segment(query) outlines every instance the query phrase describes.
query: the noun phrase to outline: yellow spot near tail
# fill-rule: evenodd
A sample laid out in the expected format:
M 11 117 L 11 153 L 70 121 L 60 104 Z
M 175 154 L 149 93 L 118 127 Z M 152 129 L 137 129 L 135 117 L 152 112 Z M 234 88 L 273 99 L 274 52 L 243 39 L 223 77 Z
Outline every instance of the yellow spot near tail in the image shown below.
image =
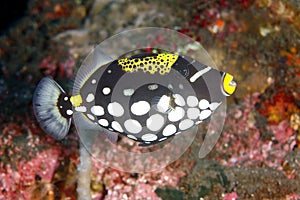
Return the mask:
M 120 65 L 125 72 L 132 72 L 130 73 L 136 72 L 139 70 L 143 70 L 144 73 L 148 72 L 151 74 L 157 73 L 157 72 L 163 75 L 170 72 L 172 65 L 177 61 L 178 57 L 178 55 L 170 54 L 166 53 L 162 53 L 155 56 L 149 56 L 142 58 L 126 58 L 118 60 L 118 64 Z
M 71 102 L 74 107 L 76 107 L 80 106 L 82 102 L 82 98 L 80 94 L 79 94 L 75 96 L 71 96 L 70 99 Z

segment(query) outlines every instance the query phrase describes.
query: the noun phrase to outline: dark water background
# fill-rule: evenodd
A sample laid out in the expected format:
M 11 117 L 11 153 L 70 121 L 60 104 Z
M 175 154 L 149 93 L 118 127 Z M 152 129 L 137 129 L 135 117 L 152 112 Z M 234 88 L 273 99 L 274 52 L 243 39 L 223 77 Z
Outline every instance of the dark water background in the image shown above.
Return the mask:
M 28 1 L 24 0 L 20 1 L 14 1 L 10 0 L 12 1 L 3 1 L 1 2 L 0 13 L 0 19 L 1 17 L 0 26 L 0 34 L 2 34 L 19 19 L 23 17 L 26 14 Z

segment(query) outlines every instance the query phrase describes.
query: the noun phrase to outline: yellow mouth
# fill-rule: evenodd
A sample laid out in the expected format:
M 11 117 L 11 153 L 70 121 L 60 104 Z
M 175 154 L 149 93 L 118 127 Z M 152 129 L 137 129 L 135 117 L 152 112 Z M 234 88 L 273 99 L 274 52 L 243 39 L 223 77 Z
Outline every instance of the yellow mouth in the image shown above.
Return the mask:
M 236 84 L 233 80 L 233 76 L 227 73 L 226 73 L 223 79 L 223 87 L 224 91 L 228 96 L 233 94 L 236 88 Z

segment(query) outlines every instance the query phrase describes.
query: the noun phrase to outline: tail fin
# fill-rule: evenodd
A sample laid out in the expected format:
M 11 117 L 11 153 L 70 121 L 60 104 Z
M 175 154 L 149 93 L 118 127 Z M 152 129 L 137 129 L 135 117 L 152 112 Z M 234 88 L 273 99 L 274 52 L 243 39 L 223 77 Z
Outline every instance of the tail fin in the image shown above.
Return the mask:
M 69 130 L 71 122 L 72 108 L 68 104 L 68 115 L 62 113 L 62 106 L 58 106 L 63 97 L 65 104 L 69 101 L 69 99 L 65 92 L 52 78 L 48 77 L 44 77 L 37 86 L 33 95 L 33 110 L 36 118 L 39 124 L 44 131 L 55 139 L 60 140 L 64 138 L 67 134 Z

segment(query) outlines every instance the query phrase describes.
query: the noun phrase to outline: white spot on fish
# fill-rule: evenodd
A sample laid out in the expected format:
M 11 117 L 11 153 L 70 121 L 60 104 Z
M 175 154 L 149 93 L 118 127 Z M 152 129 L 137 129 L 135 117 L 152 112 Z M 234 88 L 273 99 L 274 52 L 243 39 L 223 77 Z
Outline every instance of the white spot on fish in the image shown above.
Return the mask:
M 142 127 L 140 123 L 136 120 L 132 119 L 129 119 L 125 121 L 124 124 L 125 127 L 128 132 L 135 134 L 139 133 L 142 129 Z
M 113 116 L 118 117 L 122 116 L 124 114 L 124 110 L 121 104 L 120 104 L 116 102 L 112 102 L 114 103 L 109 103 L 108 105 L 108 109 L 107 107 L 109 114 L 111 114 Z
M 216 108 L 217 110 L 217 107 L 222 103 L 220 102 L 221 103 L 215 102 L 214 102 L 210 104 L 209 107 L 210 109 L 214 111 Z
M 200 110 L 197 108 L 189 108 L 187 111 L 187 116 L 188 118 L 193 120 L 199 117 L 200 113 Z
M 167 139 L 167 137 L 162 137 L 164 138 L 161 138 L 157 141 L 163 141 Z
M 152 84 L 148 86 L 148 89 L 151 90 L 155 90 L 159 87 L 158 86 L 157 84 Z
M 154 134 L 148 133 L 150 134 L 146 134 L 141 137 L 142 140 L 147 141 L 155 141 L 158 137 Z
M 184 88 L 182 84 L 179 84 L 179 88 L 181 89 L 185 89 Z
M 168 119 L 173 122 L 174 122 L 178 121 L 184 117 L 185 112 L 183 108 L 179 107 L 175 107 L 175 109 L 171 111 L 168 115 Z
M 140 116 L 146 114 L 148 111 L 149 113 L 150 108 L 150 104 L 146 101 L 140 101 L 133 103 L 131 107 L 131 112 L 136 115 Z
M 175 134 L 176 135 L 178 135 L 182 133 L 182 131 L 181 133 L 180 131 Z
M 73 113 L 73 111 L 68 109 L 66 112 L 67 115 L 72 115 Z
M 96 84 L 96 79 L 94 79 L 90 82 L 93 84 Z
M 166 113 L 170 108 L 170 97 L 166 95 L 163 95 L 159 100 L 156 106 L 157 110 L 162 113 Z
M 136 140 L 138 139 L 133 135 L 127 135 L 128 138 Z
M 109 122 L 105 119 L 99 119 L 98 122 L 101 126 L 107 127 L 109 124 Z
M 179 129 L 183 130 L 187 130 L 188 129 L 194 125 L 194 122 L 193 121 L 189 119 L 186 119 L 182 121 L 179 123 Z
M 201 76 L 211 70 L 211 67 L 207 67 L 197 72 L 190 78 L 190 82 L 194 82 Z
M 88 94 L 86 98 L 86 102 L 92 102 L 94 100 L 94 96 L 91 92 L 90 94 Z
M 91 120 L 93 120 L 91 121 L 95 120 L 95 117 L 93 115 L 89 114 L 87 114 L 87 117 Z
M 183 97 L 179 94 L 174 94 L 173 97 L 175 98 L 174 102 L 179 106 L 184 106 L 185 105 L 185 101 Z
M 203 122 L 204 121 L 200 120 L 194 123 L 196 124 L 197 125 Z
M 209 103 L 206 99 L 203 99 L 199 101 L 199 107 L 202 111 L 203 110 L 208 108 L 210 104 Z
M 68 97 L 64 97 L 64 101 L 68 101 L 69 98 Z
M 129 89 L 124 89 L 123 92 L 124 97 L 125 96 L 129 96 L 133 95 L 134 91 L 134 89 L 128 88 Z
M 207 118 L 211 115 L 212 112 L 209 110 L 204 110 L 202 111 L 201 112 L 199 118 L 201 120 L 203 120 Z
M 93 106 L 91 107 L 91 111 L 94 115 L 99 116 L 101 116 L 105 114 L 104 112 L 104 108 L 102 106 L 96 105 L 98 106 Z
M 109 87 L 104 87 L 102 91 L 103 94 L 106 95 L 110 94 L 111 90 Z
M 162 115 L 158 114 L 155 114 L 151 116 L 147 119 L 146 124 L 148 129 L 152 131 L 157 131 L 162 128 L 162 127 L 164 124 L 164 119 Z
M 117 121 L 113 121 L 111 124 L 112 128 L 117 131 L 120 132 L 124 132 L 123 128 L 121 126 Z
M 164 129 L 162 133 L 164 136 L 169 136 L 174 134 L 175 132 L 176 134 L 176 130 L 177 130 L 175 125 L 171 124 L 170 124 L 168 125 L 167 125 Z
M 187 98 L 187 102 L 188 106 L 192 107 L 196 107 L 198 103 L 198 101 L 197 97 L 193 96 L 188 96 Z
M 87 110 L 85 106 L 78 106 L 80 107 L 75 107 L 75 111 L 82 112 L 86 112 Z

